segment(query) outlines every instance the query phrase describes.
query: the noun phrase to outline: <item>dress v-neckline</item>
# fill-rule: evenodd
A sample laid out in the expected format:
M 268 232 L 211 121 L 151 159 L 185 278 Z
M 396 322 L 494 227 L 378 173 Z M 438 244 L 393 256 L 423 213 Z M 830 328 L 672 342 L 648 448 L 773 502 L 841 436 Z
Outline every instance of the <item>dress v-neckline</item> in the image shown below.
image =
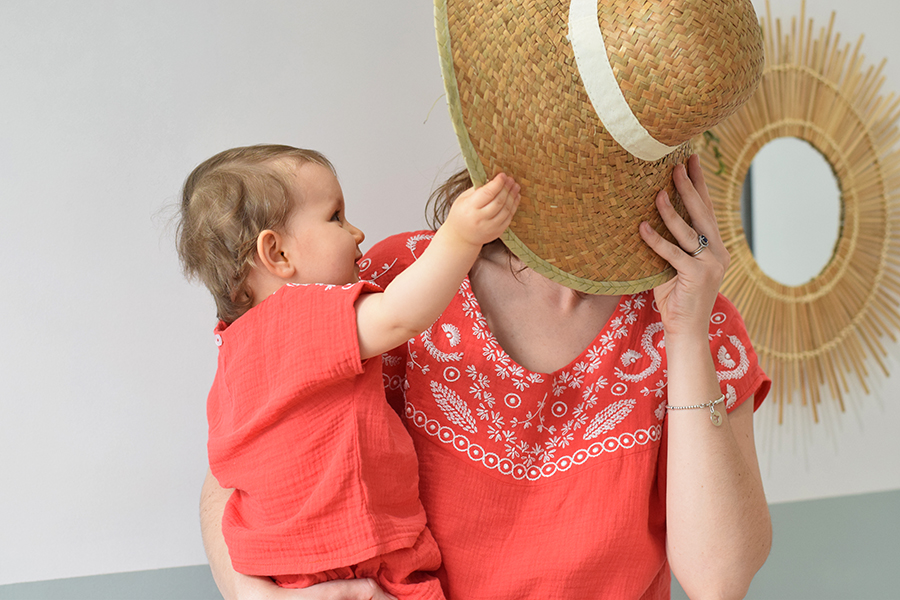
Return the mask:
M 483 321 L 483 328 L 487 335 L 489 341 L 496 345 L 502 355 L 511 364 L 521 369 L 526 373 L 551 378 L 564 371 L 572 370 L 578 363 L 583 361 L 586 355 L 590 350 L 598 345 L 598 340 L 609 331 L 610 325 L 622 309 L 623 303 L 638 295 L 620 295 L 612 312 L 598 332 L 587 346 L 581 350 L 577 356 L 565 365 L 549 373 L 534 371 L 522 365 L 512 358 L 496 337 L 488 322 L 482 310 L 481 305 L 474 292 L 470 278 L 467 274 L 460 289 L 466 290 L 466 296 L 470 298 L 473 303 L 473 307 Z

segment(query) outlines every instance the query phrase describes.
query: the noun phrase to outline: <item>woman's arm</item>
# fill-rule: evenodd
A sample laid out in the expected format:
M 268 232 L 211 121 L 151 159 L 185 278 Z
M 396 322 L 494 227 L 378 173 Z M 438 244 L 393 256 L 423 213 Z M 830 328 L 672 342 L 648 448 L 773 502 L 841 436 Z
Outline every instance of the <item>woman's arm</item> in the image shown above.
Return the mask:
M 280 588 L 269 578 L 250 576 L 234 572 L 222 532 L 221 523 L 224 509 L 232 490 L 222 488 L 210 471 L 208 471 L 201 492 L 200 511 L 201 533 L 212 573 L 217 586 L 226 600 L 251 599 L 292 600 L 398 600 L 382 591 L 376 583 L 370 579 L 332 581 L 301 589 Z
M 722 419 L 721 426 L 714 426 L 709 409 L 672 410 L 668 412 L 667 481 L 667 551 L 671 568 L 690 598 L 743 598 L 754 575 L 766 560 L 771 544 L 771 524 L 754 446 L 751 397 L 729 415 L 721 404 L 718 409 Z M 670 244 L 644 223 L 641 227 L 642 238 L 676 269 L 676 277 L 653 290 L 664 326 L 668 369 L 668 405 L 687 406 L 708 403 L 721 395 L 708 337 L 709 320 L 729 258 L 718 232 L 713 208 L 696 155 L 689 160 L 688 170 L 676 166 L 674 180 L 695 227 L 688 226 L 671 206 L 665 193 L 660 193 L 657 204 L 664 221 L 680 245 Z M 698 246 L 698 232 L 708 236 L 710 246 L 695 256 L 690 255 Z

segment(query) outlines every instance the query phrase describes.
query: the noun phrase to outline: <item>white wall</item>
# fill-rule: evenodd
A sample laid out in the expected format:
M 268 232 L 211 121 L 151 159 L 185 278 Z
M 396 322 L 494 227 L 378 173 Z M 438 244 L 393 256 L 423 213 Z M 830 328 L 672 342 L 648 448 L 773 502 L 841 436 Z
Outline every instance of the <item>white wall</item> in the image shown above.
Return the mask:
M 165 207 L 177 202 L 183 179 L 196 164 L 226 147 L 273 141 L 319 149 L 334 161 L 342 181 L 351 219 L 368 233 L 366 246 L 392 233 L 424 227 L 424 204 L 434 182 L 459 152 L 442 99 L 443 92 L 433 33 L 433 10 L 429 2 L 177 1 L 69 1 L 0 2 L 0 175 L 3 212 L 0 235 L 9 256 L 0 301 L 0 406 L 0 584 L 90 574 L 204 563 L 197 521 L 199 489 L 205 470 L 205 397 L 215 369 L 214 310 L 205 290 L 182 280 Z
M 203 563 L 195 508 L 205 467 L 205 396 L 215 368 L 214 311 L 205 291 L 181 279 L 165 208 L 177 202 L 180 184 L 194 165 L 223 148 L 263 141 L 315 147 L 333 159 L 340 173 L 351 218 L 368 233 L 367 245 L 395 232 L 423 227 L 423 203 L 434 183 L 454 167 L 458 151 L 446 111 L 432 31 L 431 2 L 356 2 L 176 0 L 71 2 L 34 0 L 0 3 L 0 176 L 3 212 L 0 235 L 9 255 L 0 309 L 7 317 L 0 328 L 0 532 L 0 584 Z M 812 432 L 806 459 L 784 442 L 765 456 L 769 496 L 779 501 L 900 487 L 895 426 L 900 423 L 895 380 L 887 381 L 881 404 L 867 398 L 858 418 L 847 417 L 834 445 L 823 431 Z M 848 40 L 869 31 L 865 48 L 871 57 L 891 56 L 888 88 L 900 90 L 900 52 L 891 46 L 900 8 L 887 0 L 815 1 L 815 15 L 823 24 L 831 7 L 839 11 L 838 27 Z M 777 4 L 779 15 L 799 11 L 799 1 Z M 763 438 L 773 430 L 762 413 L 758 420 Z

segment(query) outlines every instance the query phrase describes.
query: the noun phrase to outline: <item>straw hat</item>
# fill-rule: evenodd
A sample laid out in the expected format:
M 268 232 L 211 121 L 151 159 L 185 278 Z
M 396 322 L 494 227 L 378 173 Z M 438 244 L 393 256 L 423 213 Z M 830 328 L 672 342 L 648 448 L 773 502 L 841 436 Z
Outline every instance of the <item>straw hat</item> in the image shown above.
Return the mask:
M 647 247 L 638 234 L 638 223 L 644 219 L 671 240 L 653 204 L 659 189 L 666 189 L 680 213 L 686 214 L 672 184 L 672 169 L 691 154 L 690 141 L 737 110 L 756 88 L 764 65 L 760 27 L 750 0 L 435 0 L 437 37 L 450 112 L 468 169 L 477 185 L 500 170 L 513 176 L 522 187 L 522 200 L 516 216 L 502 239 L 512 252 L 533 269 L 578 291 L 609 294 L 636 293 L 656 286 L 674 276 L 674 270 Z

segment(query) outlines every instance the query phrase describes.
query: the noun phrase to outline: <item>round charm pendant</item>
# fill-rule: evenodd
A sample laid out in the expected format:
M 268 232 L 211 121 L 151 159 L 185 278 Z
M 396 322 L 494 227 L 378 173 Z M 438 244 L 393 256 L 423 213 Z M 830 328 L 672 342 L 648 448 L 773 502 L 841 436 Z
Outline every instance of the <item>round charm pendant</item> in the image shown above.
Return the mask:
M 713 425 L 717 427 L 721 426 L 722 422 L 722 416 L 720 412 L 713 407 L 711 407 L 711 411 L 710 418 Z

